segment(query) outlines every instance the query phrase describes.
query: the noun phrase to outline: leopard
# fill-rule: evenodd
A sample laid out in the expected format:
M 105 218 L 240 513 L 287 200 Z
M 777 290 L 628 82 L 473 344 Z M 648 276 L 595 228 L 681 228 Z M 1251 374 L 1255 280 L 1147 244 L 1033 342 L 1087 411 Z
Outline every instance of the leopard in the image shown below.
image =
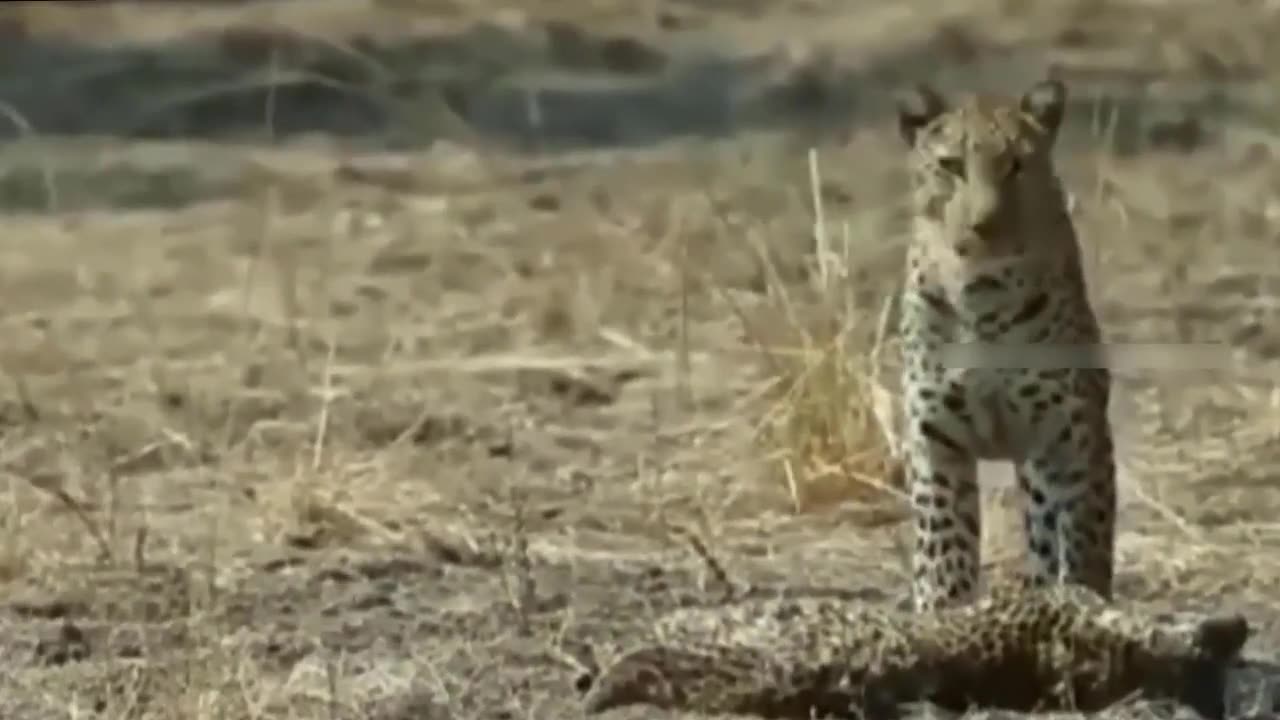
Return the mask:
M 930 705 L 957 713 L 977 710 L 1097 712 L 1134 699 L 1185 706 L 1211 720 L 1225 717 L 1227 679 L 1253 629 L 1241 614 L 1173 613 L 1107 600 L 1080 584 L 1040 585 L 1029 578 L 990 586 L 976 601 L 921 614 L 910 608 L 854 598 L 813 595 L 746 599 L 719 606 L 681 608 L 657 619 L 653 639 L 621 654 L 585 686 L 584 709 L 588 716 L 631 705 L 711 715 L 732 714 L 781 719 L 898 717 L 909 708 Z
M 926 82 L 908 86 L 896 96 L 897 131 L 906 147 L 910 226 L 896 327 L 901 350 L 900 463 L 915 536 L 910 548 L 911 595 L 917 612 L 970 602 L 980 590 L 981 508 L 976 465 L 979 460 L 1010 461 L 1014 467 L 1031 578 L 1041 584 L 1078 583 L 1109 599 L 1113 577 L 1117 494 L 1114 440 L 1108 414 L 1112 383 L 1099 320 L 1090 299 L 1083 252 L 1053 155 L 1066 110 L 1067 90 L 1062 80 L 1046 76 L 1015 96 L 977 93 L 949 99 Z

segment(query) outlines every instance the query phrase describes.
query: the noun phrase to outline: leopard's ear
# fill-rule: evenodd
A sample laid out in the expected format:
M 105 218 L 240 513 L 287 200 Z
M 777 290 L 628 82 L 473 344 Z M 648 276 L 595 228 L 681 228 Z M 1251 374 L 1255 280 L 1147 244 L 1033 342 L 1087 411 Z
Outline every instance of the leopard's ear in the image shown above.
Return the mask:
M 1241 652 L 1251 633 L 1248 622 L 1240 615 L 1225 615 L 1203 618 L 1194 626 L 1190 656 L 1185 658 L 1179 669 L 1177 681 L 1180 688 L 1177 700 L 1205 718 L 1223 718 L 1227 716 L 1228 679 L 1230 667 L 1240 661 Z
M 1195 628 L 1195 644 L 1202 654 L 1217 660 L 1233 660 L 1238 657 L 1251 634 L 1251 629 L 1246 619 L 1239 615 L 1228 615 L 1204 618 Z
M 1020 102 L 1020 109 L 1030 117 L 1044 134 L 1048 142 L 1052 143 L 1056 136 L 1064 115 L 1067 93 L 1065 86 L 1059 79 L 1048 79 L 1035 84 L 1024 93 Z
M 900 135 L 909 146 L 914 146 L 920 130 L 929 124 L 947 110 L 947 101 L 928 84 L 920 83 L 898 92 L 895 99 L 898 118 L 898 127 Z

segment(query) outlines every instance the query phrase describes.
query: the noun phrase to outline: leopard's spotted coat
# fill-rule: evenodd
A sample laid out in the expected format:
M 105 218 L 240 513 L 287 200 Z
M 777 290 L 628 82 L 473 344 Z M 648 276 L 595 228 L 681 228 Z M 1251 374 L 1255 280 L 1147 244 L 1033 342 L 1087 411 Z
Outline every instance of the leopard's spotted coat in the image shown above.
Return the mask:
M 926 701 L 960 713 L 970 708 L 1096 711 L 1133 696 L 1184 703 L 1210 719 L 1224 717 L 1226 670 L 1237 658 L 1251 630 L 1242 616 L 1164 616 L 1136 607 L 1113 604 L 1080 585 L 1040 587 L 1024 582 L 998 586 L 972 604 L 925 613 L 875 607 L 858 601 L 812 597 L 742 601 L 727 607 L 678 610 L 657 623 L 657 643 L 623 654 L 590 684 L 585 706 L 589 714 L 636 704 L 711 714 L 732 713 L 801 720 L 813 717 L 872 718 L 893 716 L 901 704 Z
M 1064 112 L 1066 92 L 1062 83 L 1046 79 L 1017 99 L 973 95 L 953 105 L 928 86 L 917 86 L 898 99 L 898 128 L 909 149 L 913 223 L 899 323 L 902 358 L 902 457 L 914 515 L 913 594 L 917 611 L 970 601 L 978 590 L 981 521 L 976 466 L 979 459 L 1011 459 L 1025 503 L 1024 524 L 1033 578 L 1042 585 L 1062 581 L 1082 584 L 1108 599 L 1111 593 L 1116 499 L 1116 468 L 1108 408 L 1112 378 L 1103 361 L 1100 327 L 1088 297 L 1080 249 L 1051 155 Z

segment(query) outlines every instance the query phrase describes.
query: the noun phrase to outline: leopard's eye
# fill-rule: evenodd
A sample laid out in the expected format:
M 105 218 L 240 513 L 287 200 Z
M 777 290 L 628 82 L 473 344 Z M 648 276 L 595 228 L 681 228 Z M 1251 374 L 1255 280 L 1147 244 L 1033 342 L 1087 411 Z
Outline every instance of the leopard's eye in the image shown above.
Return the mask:
M 938 160 L 939 166 L 946 172 L 957 177 L 963 178 L 965 175 L 965 164 L 963 159 L 959 157 L 943 157 Z

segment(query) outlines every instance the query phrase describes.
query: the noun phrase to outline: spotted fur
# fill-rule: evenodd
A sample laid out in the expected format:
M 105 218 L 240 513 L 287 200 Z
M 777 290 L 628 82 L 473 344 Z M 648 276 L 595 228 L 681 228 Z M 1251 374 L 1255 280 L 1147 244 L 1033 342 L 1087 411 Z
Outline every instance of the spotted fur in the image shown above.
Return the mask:
M 905 703 L 928 702 L 956 712 L 977 709 L 1097 711 L 1133 696 L 1179 702 L 1210 718 L 1224 717 L 1226 670 L 1239 656 L 1251 630 L 1241 616 L 1162 616 L 1139 608 L 1115 605 L 1080 585 L 1038 587 L 1026 582 L 998 587 L 974 603 L 923 614 L 877 607 L 856 601 L 813 597 L 743 601 L 728 607 L 680 610 L 658 622 L 656 643 L 624 654 L 590 684 L 585 702 L 588 714 L 628 705 L 644 705 L 709 714 L 733 713 L 775 718 L 889 718 Z
M 909 149 L 913 223 L 899 323 L 903 355 L 903 457 L 914 515 L 913 594 L 917 611 L 971 600 L 978 591 L 981 523 L 976 468 L 978 459 L 1011 459 L 1025 503 L 1024 523 L 1032 576 L 1040 584 L 1063 581 L 1085 585 L 1106 599 L 1111 596 L 1116 495 L 1112 434 L 1107 415 L 1111 378 L 1102 360 L 1100 328 L 1089 300 L 1078 243 L 1051 155 L 1064 111 L 1066 91 L 1060 82 L 1049 80 L 1034 85 L 1019 100 L 976 95 L 953 105 L 928 86 L 918 86 L 898 98 L 898 127 Z

